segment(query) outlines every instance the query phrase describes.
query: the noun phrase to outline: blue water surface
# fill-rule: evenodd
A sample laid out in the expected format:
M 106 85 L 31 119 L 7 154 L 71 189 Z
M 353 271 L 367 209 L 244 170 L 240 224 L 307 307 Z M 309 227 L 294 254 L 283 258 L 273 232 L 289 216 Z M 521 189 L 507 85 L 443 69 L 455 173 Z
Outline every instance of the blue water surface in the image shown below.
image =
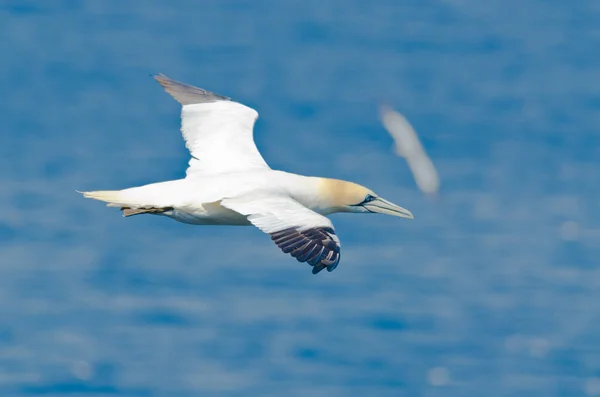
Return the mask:
M 10 397 L 43 395 L 136 396 L 600 396 L 600 167 L 600 2 L 589 0 L 464 0 L 146 1 L 4 0 L 0 2 L 0 143 L 0 395 Z M 123 219 L 118 211 L 82 198 L 75 190 L 118 189 L 182 177 L 189 158 L 179 131 L 179 106 L 149 76 L 158 72 L 233 98 L 259 110 L 255 139 L 269 165 L 292 172 L 354 180 L 414 212 L 414 222 L 391 217 L 341 214 L 332 216 L 342 243 L 342 261 L 336 271 L 312 276 L 309 267 L 280 252 L 268 237 L 253 227 L 194 227 L 151 215 Z M 378 104 L 389 103 L 412 121 L 440 172 L 442 186 L 438 200 L 428 200 L 418 190 L 404 160 L 393 153 L 391 140 L 378 119 Z

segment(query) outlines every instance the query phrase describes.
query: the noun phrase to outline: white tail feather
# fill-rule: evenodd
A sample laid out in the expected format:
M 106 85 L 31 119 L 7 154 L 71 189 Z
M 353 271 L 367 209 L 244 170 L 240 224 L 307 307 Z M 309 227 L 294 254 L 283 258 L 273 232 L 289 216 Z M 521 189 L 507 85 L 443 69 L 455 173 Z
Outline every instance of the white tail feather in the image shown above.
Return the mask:
M 118 191 L 102 191 L 80 192 L 84 197 L 106 202 L 108 207 L 136 207 L 144 204 L 134 203 L 130 202 L 130 200 L 122 191 Z
M 85 197 L 106 202 L 108 207 L 124 207 L 132 209 L 166 208 L 176 206 L 177 202 L 177 197 L 181 196 L 182 187 L 186 188 L 184 180 L 178 180 L 151 184 L 119 190 L 94 191 L 84 192 L 79 192 Z

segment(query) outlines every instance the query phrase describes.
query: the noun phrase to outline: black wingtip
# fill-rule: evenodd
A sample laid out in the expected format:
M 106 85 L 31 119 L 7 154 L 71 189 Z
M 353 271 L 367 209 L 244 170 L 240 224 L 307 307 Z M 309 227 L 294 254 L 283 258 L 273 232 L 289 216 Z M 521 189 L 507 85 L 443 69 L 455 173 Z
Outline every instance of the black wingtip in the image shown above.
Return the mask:
M 321 271 L 326 268 L 326 266 L 321 264 L 317 264 L 319 265 L 315 265 L 312 269 L 312 274 L 315 275 L 319 273 Z
M 152 76 L 165 90 L 168 93 L 177 101 L 182 105 L 187 105 L 205 103 L 209 103 L 221 101 L 231 101 L 231 98 L 197 87 L 171 79 L 171 78 L 161 73 Z
M 340 245 L 334 230 L 330 227 L 319 227 L 307 229 L 300 229 L 295 227 L 291 227 L 270 234 L 272 239 L 284 253 L 288 253 L 301 262 L 305 262 L 312 266 L 312 273 L 316 274 L 326 268 L 330 272 L 336 268 L 340 260 Z
M 162 79 L 171 80 L 170 78 L 162 73 L 149 73 L 148 75 L 156 81 L 163 85 L 160 81 Z

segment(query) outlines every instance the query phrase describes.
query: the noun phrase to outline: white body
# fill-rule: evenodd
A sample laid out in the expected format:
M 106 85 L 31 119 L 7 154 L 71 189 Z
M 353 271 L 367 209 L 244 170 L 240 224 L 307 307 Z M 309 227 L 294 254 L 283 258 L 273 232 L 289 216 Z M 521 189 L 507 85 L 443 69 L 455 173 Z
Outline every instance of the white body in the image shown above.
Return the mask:
M 221 205 L 222 200 L 267 196 L 278 196 L 289 197 L 305 207 L 322 215 L 330 214 L 333 210 L 318 199 L 321 182 L 321 178 L 309 177 L 268 169 L 245 172 L 230 172 L 222 174 L 206 175 L 198 175 L 183 179 L 153 184 L 121 190 L 120 194 L 123 199 L 124 203 L 114 203 L 110 206 L 122 206 L 133 203 L 137 203 L 141 206 L 162 208 L 173 207 L 174 209 L 160 214 L 185 223 L 201 225 L 251 225 L 246 216 Z

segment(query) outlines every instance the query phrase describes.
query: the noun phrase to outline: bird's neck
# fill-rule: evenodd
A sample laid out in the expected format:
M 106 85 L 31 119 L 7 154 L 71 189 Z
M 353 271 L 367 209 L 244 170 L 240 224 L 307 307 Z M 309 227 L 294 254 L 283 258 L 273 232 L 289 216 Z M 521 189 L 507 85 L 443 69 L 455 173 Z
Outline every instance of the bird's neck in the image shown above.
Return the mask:
M 282 186 L 290 196 L 301 204 L 314 211 L 323 215 L 339 212 L 344 212 L 345 208 L 337 203 L 335 194 L 331 194 L 331 189 L 342 188 L 345 181 L 318 177 L 312 177 L 295 174 L 286 173 Z

